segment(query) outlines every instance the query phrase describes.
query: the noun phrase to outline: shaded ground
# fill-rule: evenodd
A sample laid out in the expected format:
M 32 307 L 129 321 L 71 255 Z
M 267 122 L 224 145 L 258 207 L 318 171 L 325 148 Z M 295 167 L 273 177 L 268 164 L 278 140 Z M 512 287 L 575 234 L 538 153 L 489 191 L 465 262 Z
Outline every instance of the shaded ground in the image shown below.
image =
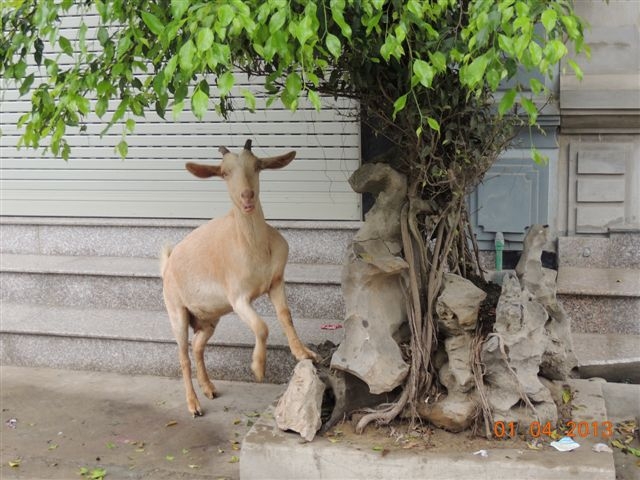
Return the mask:
M 282 387 L 278 385 L 215 381 L 221 396 L 213 401 L 200 397 L 206 415 L 193 420 L 186 409 L 182 380 L 148 376 L 127 376 L 109 373 L 79 372 L 2 366 L 0 370 L 1 406 L 0 479 L 72 479 L 91 478 L 91 473 L 106 472 L 105 479 L 196 479 L 200 478 L 239 479 L 240 442 L 257 415 L 271 403 Z M 86 469 L 85 477 L 79 474 Z

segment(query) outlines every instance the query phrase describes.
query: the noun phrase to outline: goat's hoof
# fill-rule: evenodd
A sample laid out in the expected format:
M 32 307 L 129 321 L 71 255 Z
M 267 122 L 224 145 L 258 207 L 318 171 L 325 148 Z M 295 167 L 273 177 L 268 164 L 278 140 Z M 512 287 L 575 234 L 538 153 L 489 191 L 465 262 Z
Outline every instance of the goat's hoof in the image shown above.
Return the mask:
M 196 409 L 196 410 L 191 412 L 193 417 L 194 418 L 205 415 L 201 409 Z
M 218 396 L 216 390 L 212 384 L 210 385 L 202 388 L 202 390 L 205 396 L 210 399 L 213 399 Z

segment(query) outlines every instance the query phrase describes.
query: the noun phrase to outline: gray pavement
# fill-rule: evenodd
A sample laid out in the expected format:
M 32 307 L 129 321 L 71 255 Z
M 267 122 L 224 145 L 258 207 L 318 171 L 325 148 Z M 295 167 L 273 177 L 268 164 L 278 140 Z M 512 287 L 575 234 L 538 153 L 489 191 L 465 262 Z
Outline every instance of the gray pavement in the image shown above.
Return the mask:
M 209 400 L 199 395 L 206 414 L 193 420 L 187 411 L 182 381 L 178 379 L 150 376 L 137 376 L 108 373 L 2 366 L 0 370 L 1 431 L 0 438 L 0 479 L 46 480 L 91 478 L 91 472 L 106 471 L 105 479 L 238 479 L 242 454 L 239 450 L 243 438 L 259 412 L 263 412 L 283 387 L 279 385 L 215 381 L 220 398 Z M 90 473 L 79 475 L 84 467 Z

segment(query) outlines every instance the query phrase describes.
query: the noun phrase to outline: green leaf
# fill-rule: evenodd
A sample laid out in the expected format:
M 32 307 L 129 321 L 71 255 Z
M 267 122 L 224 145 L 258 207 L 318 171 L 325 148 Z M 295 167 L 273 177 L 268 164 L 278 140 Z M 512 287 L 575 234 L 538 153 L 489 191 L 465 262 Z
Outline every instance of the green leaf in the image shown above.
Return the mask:
M 208 28 L 201 28 L 198 32 L 196 38 L 196 45 L 198 51 L 203 52 L 209 50 L 213 44 L 214 40 L 214 35 L 212 30 Z
M 529 79 L 529 84 L 532 91 L 535 95 L 539 95 L 545 88 L 544 84 L 537 79 L 533 77 Z
M 298 97 L 302 89 L 302 81 L 300 77 L 297 72 L 293 72 L 288 75 L 285 84 L 285 88 L 291 97 Z
M 556 24 L 557 20 L 557 13 L 553 8 L 549 8 L 542 13 L 541 17 L 541 21 L 547 33 L 553 30 Z
M 128 133 L 132 133 L 134 131 L 136 123 L 134 119 L 130 118 L 128 119 L 127 119 L 125 124 L 127 129 Z
M 337 59 L 340 55 L 342 50 L 342 46 L 340 41 L 337 36 L 330 33 L 328 33 L 325 39 L 325 43 L 330 53 Z
M 416 76 L 421 84 L 427 88 L 431 87 L 433 79 L 435 73 L 433 67 L 428 63 L 420 59 L 416 59 L 413 64 L 413 72 Z
M 446 58 L 445 54 L 439 51 L 434 52 L 429 52 L 429 58 L 431 63 L 437 72 L 444 72 L 446 69 Z
M 408 93 L 403 95 L 397 99 L 396 100 L 393 105 L 394 109 L 392 116 L 394 120 L 397 114 L 397 113 L 405 108 L 408 95 Z
M 73 55 L 73 50 L 72 46 L 70 42 L 66 37 L 62 36 L 59 37 L 58 43 L 63 52 L 68 55 L 71 56 Z
M 525 97 L 521 96 L 520 98 L 520 102 L 522 106 L 528 115 L 529 117 L 529 124 L 531 125 L 535 124 L 538 114 L 537 108 L 533 102 L 529 99 Z
M 439 133 L 440 133 L 440 124 L 435 119 L 431 117 L 427 117 L 427 122 L 431 129 Z
M 189 76 L 194 69 L 193 59 L 196 52 L 196 48 L 192 40 L 190 38 L 180 49 L 178 53 L 178 59 L 181 70 L 185 71 Z
M 499 104 L 498 111 L 502 117 L 507 111 L 511 109 L 514 103 L 516 95 L 515 87 L 505 92 Z
M 223 27 L 228 26 L 233 20 L 235 16 L 235 12 L 231 6 L 226 4 L 222 4 L 218 9 L 217 14 L 217 19 L 219 24 Z
M 280 9 L 275 12 L 271 17 L 269 24 L 269 32 L 273 34 L 275 32 L 280 30 L 283 26 L 286 20 L 287 16 L 287 11 L 284 9 Z
M 128 146 L 127 142 L 123 139 L 116 145 L 116 149 L 122 159 L 125 159 L 128 153 Z
M 177 20 L 181 19 L 187 9 L 189 5 L 189 0 L 171 0 L 171 10 L 173 18 Z
M 100 26 L 98 30 L 97 37 L 99 41 L 100 45 L 104 47 L 107 43 L 109 39 L 109 35 L 108 31 L 104 26 Z
M 254 112 L 256 107 L 256 100 L 254 95 L 251 91 L 247 89 L 243 89 L 242 91 L 242 95 L 244 96 L 246 107 L 252 112 Z
M 238 463 L 240 460 L 238 456 L 234 455 L 235 456 L 232 456 L 228 463 Z
M 316 111 L 320 111 L 321 109 L 321 102 L 319 94 L 315 91 L 313 90 L 309 90 L 308 89 L 307 94 L 309 100 L 316 110 Z
M 572 398 L 571 392 L 569 389 L 563 389 L 562 392 L 562 400 L 563 404 L 569 404 Z M 537 152 L 539 156 L 539 152 L 535 149 L 534 150 L 534 161 L 535 159 L 535 155 Z
M 222 97 L 226 96 L 229 94 L 235 83 L 235 78 L 232 72 L 228 71 L 218 77 L 217 82 L 217 86 L 219 91 L 219 95 Z
M 201 121 L 208 109 L 209 96 L 202 90 L 198 88 L 194 93 L 191 98 L 191 108 L 195 116 Z
M 24 95 L 29 91 L 34 80 L 34 74 L 32 73 L 26 77 L 19 88 L 19 90 L 20 96 Z
M 538 66 L 542 59 L 543 53 L 542 49 L 539 44 L 534 41 L 532 41 L 529 45 L 528 49 L 532 65 L 534 67 Z
M 486 70 L 489 60 L 486 55 L 482 55 L 474 60 L 472 63 L 460 70 L 461 81 L 465 84 L 472 88 L 479 84 L 481 82 Z
M 108 98 L 106 97 L 100 97 L 96 103 L 95 107 L 95 111 L 96 115 L 100 118 L 102 118 L 106 112 L 108 105 Z
M 545 57 L 549 64 L 554 64 L 558 62 L 568 51 L 566 47 L 562 41 L 555 39 L 548 42 L 543 51 Z
M 548 164 L 549 160 L 548 156 L 541 154 L 537 149 L 533 148 L 532 151 L 532 155 L 533 161 L 537 164 L 541 166 L 545 166 Z M 569 403 L 571 399 L 571 393 L 563 389 L 562 395 L 563 403 Z
M 162 33 L 165 27 L 163 23 L 154 15 L 152 13 L 143 11 L 141 14 L 143 20 L 151 32 L 158 36 Z
M 179 102 L 175 102 L 172 108 L 172 116 L 173 120 L 177 120 L 180 116 L 184 108 L 184 102 L 182 101 L 177 101 Z
M 570 59 L 566 61 L 571 67 L 576 75 L 577 79 L 581 81 L 583 78 L 583 73 L 581 69 L 575 61 L 571 59 Z

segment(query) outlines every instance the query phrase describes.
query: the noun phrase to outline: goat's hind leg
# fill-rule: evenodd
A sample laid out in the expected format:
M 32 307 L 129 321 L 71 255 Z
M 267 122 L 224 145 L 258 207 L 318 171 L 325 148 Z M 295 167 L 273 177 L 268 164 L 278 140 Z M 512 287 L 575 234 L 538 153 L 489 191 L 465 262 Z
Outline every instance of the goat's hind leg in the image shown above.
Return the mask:
M 213 334 L 218 323 L 219 319 L 217 319 L 205 324 L 199 324 L 198 329 L 195 333 L 192 342 L 192 347 L 194 354 L 197 378 L 200 386 L 203 392 L 207 398 L 212 399 L 217 397 L 216 390 L 207 373 L 204 361 L 204 352 L 208 341 Z
M 180 308 L 168 309 L 173 332 L 178 345 L 180 364 L 186 394 L 186 398 L 188 409 L 194 417 L 204 415 L 193 386 L 191 375 L 191 364 L 189 356 L 189 348 L 188 333 L 190 314 L 185 307 Z

